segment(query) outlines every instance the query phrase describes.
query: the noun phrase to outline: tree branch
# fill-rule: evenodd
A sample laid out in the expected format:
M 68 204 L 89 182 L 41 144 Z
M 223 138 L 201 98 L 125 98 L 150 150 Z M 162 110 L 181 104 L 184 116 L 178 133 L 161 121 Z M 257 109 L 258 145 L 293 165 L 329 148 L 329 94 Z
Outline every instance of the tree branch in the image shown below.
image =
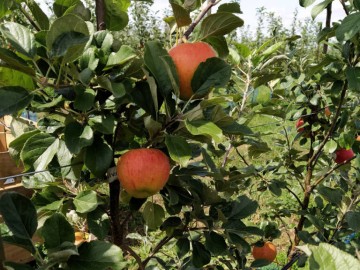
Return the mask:
M 130 246 L 126 245 L 121 245 L 121 249 L 124 251 L 128 252 L 130 255 L 134 257 L 139 266 L 139 270 L 144 270 L 145 268 L 142 263 L 141 258 L 139 256 Z
M 331 26 L 332 7 L 332 2 L 327 6 L 326 10 L 327 8 L 326 19 L 326 28 L 330 28 Z M 323 46 L 323 53 L 326 54 L 328 50 L 328 40 L 327 38 Z
M 95 5 L 95 10 L 97 22 L 97 30 L 104 30 L 106 29 L 105 18 L 106 13 L 105 8 L 105 4 L 104 0 L 95 0 L 96 6 Z
M 167 243 L 172 239 L 172 236 L 165 236 L 155 247 L 151 253 L 142 263 L 142 264 L 144 268 L 147 264 L 156 253 Z
M 339 168 L 349 163 L 354 159 L 357 157 L 355 155 L 354 157 L 340 164 L 338 164 L 334 167 L 332 168 L 322 176 L 317 179 L 313 185 L 311 185 L 311 189 L 310 190 L 312 191 L 326 178 L 333 172 Z
M 345 4 L 345 1 L 343 0 L 339 0 L 347 16 L 348 14 L 349 16 L 349 12 Z
M 220 2 L 220 0 L 210 0 L 206 7 L 202 10 L 196 19 L 191 23 L 189 27 L 186 31 L 183 36 L 180 40 L 179 43 L 182 43 L 184 39 L 186 41 L 189 37 L 192 32 L 193 32 L 195 28 L 207 13 L 211 8 Z

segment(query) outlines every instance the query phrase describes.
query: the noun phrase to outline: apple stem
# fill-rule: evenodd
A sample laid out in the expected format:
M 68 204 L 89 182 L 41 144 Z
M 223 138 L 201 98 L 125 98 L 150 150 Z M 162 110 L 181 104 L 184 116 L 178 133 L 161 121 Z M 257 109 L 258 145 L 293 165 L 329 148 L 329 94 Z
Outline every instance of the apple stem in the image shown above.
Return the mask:
M 183 36 L 179 41 L 179 44 L 188 40 L 190 35 L 194 30 L 195 28 L 199 23 L 212 7 L 218 4 L 221 0 L 208 0 L 208 2 L 206 6 L 202 10 L 196 19 L 191 23 L 189 27 L 186 31 Z

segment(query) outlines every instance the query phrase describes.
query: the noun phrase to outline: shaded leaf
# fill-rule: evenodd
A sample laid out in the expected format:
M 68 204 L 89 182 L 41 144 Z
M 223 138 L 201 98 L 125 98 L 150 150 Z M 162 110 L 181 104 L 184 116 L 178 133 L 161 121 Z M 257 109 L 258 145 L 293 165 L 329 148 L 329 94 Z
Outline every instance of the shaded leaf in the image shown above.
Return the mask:
M 78 249 L 79 255 L 71 256 L 68 262 L 68 266 L 72 269 L 81 270 L 88 270 L 111 269 L 124 269 L 123 257 L 121 249 L 117 246 L 113 244 L 106 242 L 96 240 L 89 242 L 84 242 Z
M 41 234 L 44 239 L 45 243 L 45 247 L 49 249 L 58 247 L 65 242 L 69 242 L 73 243 L 75 240 L 74 230 L 70 223 L 66 220 L 65 216 L 59 213 L 55 213 L 49 217 L 45 222 L 41 230 Z
M 37 228 L 37 215 L 36 210 L 30 199 L 18 193 L 13 192 L 9 191 L 4 193 L 0 197 L 0 212 L 4 221 L 14 236 L 21 239 L 25 239 L 30 240 L 34 234 Z
M 5 115 L 9 115 L 15 113 L 29 105 L 31 101 L 33 98 L 32 94 L 30 93 L 25 89 L 21 87 L 15 86 L 8 86 L 6 87 L 1 87 L 0 90 L 0 117 Z
M 186 139 L 178 136 L 168 135 L 165 139 L 165 143 L 168 149 L 171 159 L 179 163 L 181 167 L 186 167 L 189 161 L 192 156 L 192 150 L 190 146 L 187 142 Z

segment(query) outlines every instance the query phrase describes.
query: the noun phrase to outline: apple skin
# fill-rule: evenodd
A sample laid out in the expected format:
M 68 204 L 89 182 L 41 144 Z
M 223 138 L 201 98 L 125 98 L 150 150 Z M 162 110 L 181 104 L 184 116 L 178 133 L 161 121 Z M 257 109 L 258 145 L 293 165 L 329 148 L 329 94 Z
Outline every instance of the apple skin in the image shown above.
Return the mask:
M 168 180 L 170 173 L 170 165 L 169 158 L 161 151 L 157 149 L 139 148 L 141 149 L 134 149 L 130 150 L 120 157 L 117 164 L 117 172 L 118 178 L 123 188 L 132 196 L 136 198 L 145 198 L 153 195 L 160 191 L 165 185 Z
M 189 100 L 193 94 L 193 91 L 191 85 L 191 81 L 196 70 L 200 63 L 205 61 L 209 58 L 213 57 L 217 57 L 217 54 L 213 48 L 208 44 L 204 42 L 197 42 L 193 43 L 182 43 L 170 49 L 169 54 L 174 62 L 178 75 L 179 79 L 180 99 L 185 100 Z
M 359 141 L 360 143 L 360 135 L 358 135 L 356 139 L 356 141 Z
M 324 111 L 325 115 L 325 116 L 329 118 L 331 116 L 331 112 L 329 108 L 330 107 L 325 107 Z
M 340 164 L 354 157 L 354 153 L 352 149 L 338 149 L 335 153 L 335 162 L 338 164 Z
M 304 131 L 304 127 L 302 127 L 304 124 L 305 123 L 303 119 L 301 118 L 299 118 L 296 123 L 296 126 L 297 132 L 301 132 Z

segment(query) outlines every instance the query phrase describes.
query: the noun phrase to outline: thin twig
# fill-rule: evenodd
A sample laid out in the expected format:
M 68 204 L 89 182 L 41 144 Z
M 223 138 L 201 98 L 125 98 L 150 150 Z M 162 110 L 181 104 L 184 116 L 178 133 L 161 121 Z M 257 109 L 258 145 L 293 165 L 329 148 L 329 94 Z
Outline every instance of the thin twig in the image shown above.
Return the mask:
M 208 12 L 211 8 L 220 2 L 220 0 L 216 1 L 217 0 L 210 0 L 210 1 L 207 6 L 203 9 L 195 20 L 195 21 L 192 22 L 189 27 L 186 31 L 183 36 L 179 41 L 180 44 L 181 42 L 182 44 L 183 40 L 188 40 L 188 39 L 190 35 L 194 30 L 195 28 L 200 22 L 203 18 Z
M 332 122 L 331 126 L 324 139 L 318 148 L 309 160 L 308 162 L 308 166 L 313 167 L 316 163 L 319 158 L 322 151 L 324 147 L 330 138 L 335 128 L 338 117 L 339 118 L 343 102 L 344 102 L 345 97 L 347 89 L 347 82 L 345 82 L 342 89 L 340 99 L 339 104 L 337 108 L 336 113 L 332 121 Z
M 144 268 L 147 264 L 156 253 L 167 243 L 172 239 L 172 236 L 165 236 L 155 247 L 151 253 L 142 263 L 142 264 Z
M 126 245 L 121 245 L 121 249 L 127 252 L 132 256 L 134 257 L 139 266 L 139 270 L 143 270 L 145 269 L 143 265 L 140 257 L 139 256 L 130 246 Z
M 297 200 L 301 207 L 303 207 L 302 201 L 300 199 L 297 195 L 297 194 L 292 191 L 289 187 L 285 186 L 285 189 L 289 191 L 295 198 Z
M 333 172 L 339 168 L 340 167 L 344 166 L 346 164 L 350 163 L 352 160 L 356 158 L 356 156 L 354 156 L 354 157 L 340 164 L 338 164 L 334 167 L 332 168 L 322 176 L 317 179 L 313 185 L 311 185 L 310 191 L 312 191 L 326 178 Z
M 331 22 L 332 8 L 332 2 L 330 2 L 326 8 L 327 9 L 326 18 L 326 28 L 328 28 L 328 30 L 331 26 Z M 327 38 L 323 46 L 323 53 L 326 54 L 328 50 L 328 40 Z
M 349 16 L 349 12 L 345 4 L 345 1 L 343 0 L 339 0 L 347 16 L 348 14 Z

